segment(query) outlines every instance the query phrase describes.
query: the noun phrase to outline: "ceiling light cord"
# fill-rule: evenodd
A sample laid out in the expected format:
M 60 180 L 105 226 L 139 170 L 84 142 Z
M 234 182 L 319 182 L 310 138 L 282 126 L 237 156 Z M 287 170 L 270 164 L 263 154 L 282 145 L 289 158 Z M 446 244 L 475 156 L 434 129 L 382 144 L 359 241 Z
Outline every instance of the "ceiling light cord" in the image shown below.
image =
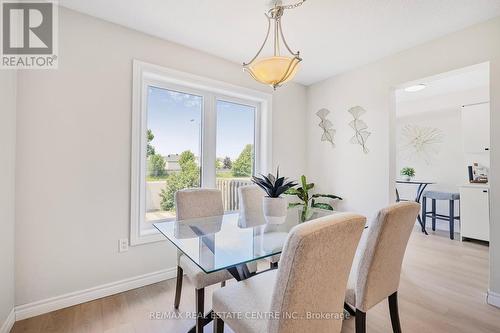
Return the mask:
M 299 57 L 300 51 L 293 52 L 287 43 L 284 36 L 281 25 L 281 17 L 283 16 L 284 10 L 294 9 L 301 6 L 306 0 L 302 0 L 294 4 L 286 5 L 280 5 L 281 1 L 276 1 L 274 7 L 269 10 L 267 16 L 268 20 L 275 19 L 274 36 L 274 55 L 279 57 L 280 53 L 279 38 L 280 36 L 284 45 L 291 55 Z
M 284 8 L 282 9 L 293 9 L 298 7 L 302 5 L 306 0 L 301 0 L 301 1 L 294 4 L 284 6 L 280 6 Z

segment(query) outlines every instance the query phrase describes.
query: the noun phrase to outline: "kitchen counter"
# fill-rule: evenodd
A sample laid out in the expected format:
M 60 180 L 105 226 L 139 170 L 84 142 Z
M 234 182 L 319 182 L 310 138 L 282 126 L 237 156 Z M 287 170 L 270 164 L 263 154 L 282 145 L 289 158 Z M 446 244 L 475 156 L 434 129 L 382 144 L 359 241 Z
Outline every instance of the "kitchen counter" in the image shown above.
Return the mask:
M 490 187 L 488 183 L 485 184 L 472 183 L 468 184 L 464 184 L 460 186 L 460 205 L 461 239 L 467 238 L 485 241 L 489 241 L 489 226 L 490 222 L 489 209 L 490 205 L 489 198 Z
M 465 184 L 459 185 L 459 187 L 474 188 L 489 189 L 490 187 L 489 183 L 467 183 Z

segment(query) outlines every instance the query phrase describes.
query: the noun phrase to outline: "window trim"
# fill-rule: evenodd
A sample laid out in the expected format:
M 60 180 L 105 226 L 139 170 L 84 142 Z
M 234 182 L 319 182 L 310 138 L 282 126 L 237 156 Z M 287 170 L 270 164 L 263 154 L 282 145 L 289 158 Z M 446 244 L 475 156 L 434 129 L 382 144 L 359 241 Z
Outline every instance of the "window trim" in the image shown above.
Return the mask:
M 201 152 L 200 158 L 202 187 L 215 187 L 216 129 L 217 120 L 216 101 L 220 100 L 242 104 L 256 107 L 255 132 L 255 173 L 268 172 L 271 168 L 272 147 L 270 130 L 272 121 L 272 95 L 262 92 L 187 73 L 133 59 L 132 107 L 131 146 L 130 241 L 131 246 L 165 240 L 154 228 L 147 232 L 141 232 L 141 225 L 144 221 L 145 199 L 146 151 L 147 140 L 144 134 L 147 129 L 147 87 L 151 85 L 161 88 L 202 96 L 203 100 L 200 142 Z

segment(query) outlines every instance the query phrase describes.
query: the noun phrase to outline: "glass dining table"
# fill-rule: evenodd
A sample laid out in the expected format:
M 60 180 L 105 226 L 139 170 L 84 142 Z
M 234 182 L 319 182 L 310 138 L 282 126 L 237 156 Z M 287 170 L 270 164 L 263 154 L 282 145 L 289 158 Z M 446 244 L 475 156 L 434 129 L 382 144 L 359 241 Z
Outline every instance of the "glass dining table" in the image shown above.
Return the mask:
M 248 278 L 256 273 L 248 271 L 247 263 L 280 254 L 282 250 L 288 235 L 292 228 L 300 223 L 300 212 L 296 207 L 288 210 L 286 219 L 280 224 L 271 224 L 266 222 L 266 218 L 262 213 L 246 215 L 238 212 L 230 212 L 220 216 L 207 217 L 176 221 L 159 222 L 153 224 L 166 238 L 205 273 L 210 273 L 226 269 L 236 280 L 240 281 Z M 312 215 L 309 220 L 332 214 L 333 211 L 318 209 L 313 209 Z
M 153 225 L 179 250 L 191 260 L 205 273 L 210 273 L 226 269 L 238 282 L 275 268 L 273 267 L 263 271 L 251 272 L 248 268 L 247 263 L 281 254 L 287 238 L 292 228 L 301 223 L 300 216 L 301 211 L 297 208 L 288 209 L 286 220 L 278 224 L 268 223 L 265 216 L 261 213 L 244 214 L 236 212 L 230 212 L 221 216 L 217 216 L 176 221 L 157 222 Z M 314 208 L 307 221 L 337 213 L 333 211 Z M 213 312 L 209 311 L 203 318 L 203 326 L 207 325 L 213 318 Z M 195 333 L 197 328 L 193 327 L 187 332 Z

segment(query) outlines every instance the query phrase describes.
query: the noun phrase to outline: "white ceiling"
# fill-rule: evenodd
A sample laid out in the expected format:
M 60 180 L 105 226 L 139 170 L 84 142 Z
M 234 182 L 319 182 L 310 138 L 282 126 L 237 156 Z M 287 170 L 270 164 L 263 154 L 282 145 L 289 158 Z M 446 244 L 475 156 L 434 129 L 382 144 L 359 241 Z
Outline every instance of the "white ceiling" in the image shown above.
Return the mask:
M 303 58 L 302 67 L 295 81 L 307 85 L 433 39 L 500 15 L 500 0 L 308 0 L 301 7 L 286 12 L 283 21 L 283 30 L 292 49 L 300 51 Z M 266 20 L 263 14 L 268 8 L 270 0 L 69 0 L 60 0 L 60 5 L 119 24 L 168 40 L 210 53 L 238 63 L 250 60 L 262 42 L 266 27 Z M 285 3 L 295 2 L 290 0 Z
M 396 90 L 396 98 L 398 103 L 403 102 L 428 99 L 429 98 L 440 95 L 445 95 L 457 92 L 461 92 L 475 89 L 476 88 L 489 88 L 489 63 L 482 63 L 442 74 L 412 82 L 403 85 L 403 87 L 411 86 L 415 84 L 425 84 L 426 88 L 417 92 L 407 92 L 403 88 Z
M 489 62 L 475 65 L 415 81 L 402 85 L 400 89 L 396 90 L 396 100 L 397 104 L 396 113 L 396 117 L 403 117 L 416 114 L 454 110 L 455 111 L 459 110 L 461 105 L 485 102 L 489 101 Z M 404 91 L 404 87 L 420 83 L 426 84 L 426 88 L 417 92 L 408 92 Z

